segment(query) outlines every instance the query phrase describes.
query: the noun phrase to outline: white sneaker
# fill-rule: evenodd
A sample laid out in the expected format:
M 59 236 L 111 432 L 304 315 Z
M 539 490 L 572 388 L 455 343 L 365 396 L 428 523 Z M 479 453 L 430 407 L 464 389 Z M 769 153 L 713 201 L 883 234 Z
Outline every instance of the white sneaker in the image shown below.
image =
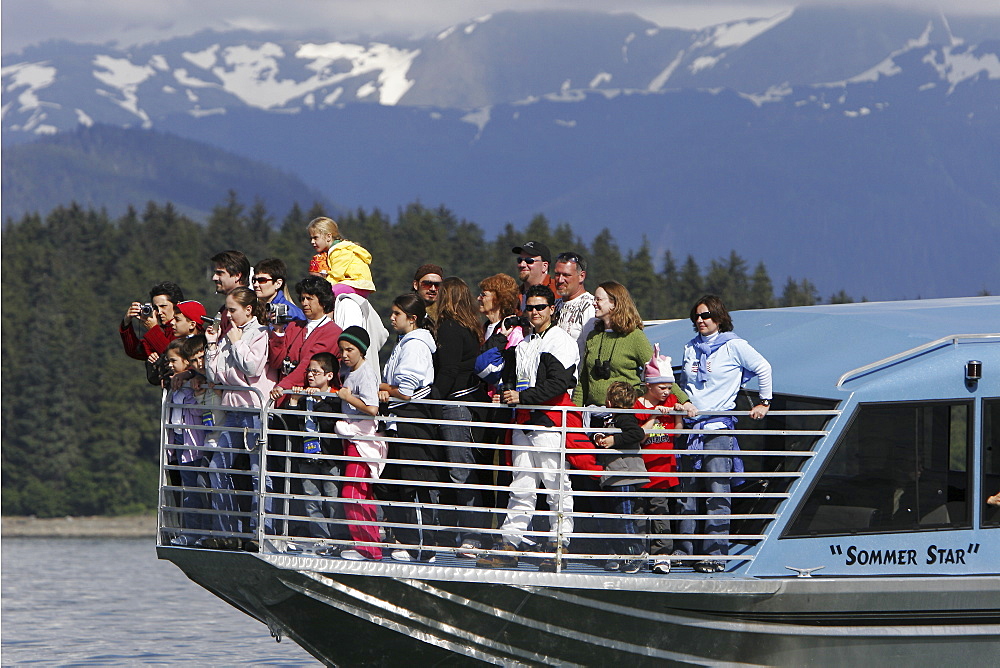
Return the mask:
M 354 561 L 365 561 L 369 559 L 358 551 L 353 549 L 348 549 L 341 552 L 340 556 L 342 559 Z
M 661 560 L 655 560 L 651 568 L 651 571 L 656 574 L 669 574 L 671 569 L 671 559 L 663 559 Z
M 467 559 L 476 559 L 480 556 L 475 550 L 481 549 L 481 542 L 470 540 L 462 543 L 457 554 L 457 557 Z
M 413 558 L 407 550 L 403 549 L 396 549 L 391 552 L 391 557 L 393 560 L 407 562 L 413 561 Z
M 303 552 L 303 547 L 292 541 L 285 542 L 285 552 L 298 554 Z

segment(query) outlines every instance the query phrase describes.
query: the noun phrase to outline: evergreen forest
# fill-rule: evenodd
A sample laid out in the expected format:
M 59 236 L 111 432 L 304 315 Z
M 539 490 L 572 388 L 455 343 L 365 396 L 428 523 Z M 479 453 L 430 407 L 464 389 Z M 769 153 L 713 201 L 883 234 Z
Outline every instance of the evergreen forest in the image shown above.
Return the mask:
M 172 204 L 148 203 L 142 212 L 131 208 L 120 219 L 75 204 L 5 222 L 2 237 L 2 281 L 5 321 L 2 333 L 2 371 L 5 382 L 2 415 L 2 514 L 46 517 L 135 513 L 156 507 L 159 390 L 146 382 L 143 364 L 124 355 L 117 329 L 131 301 L 147 302 L 150 286 L 168 280 L 180 284 L 187 298 L 202 301 L 211 313 L 222 304 L 210 280 L 209 257 L 224 249 L 241 249 L 253 263 L 272 256 L 287 262 L 292 286 L 305 271 L 312 252 L 305 227 L 313 217 L 327 214 L 319 204 L 305 211 L 296 204 L 279 220 L 260 201 L 247 205 L 232 191 L 203 223 L 180 214 Z M 371 301 L 384 314 L 394 296 L 410 290 L 412 274 L 418 265 L 431 262 L 464 279 L 476 293 L 479 280 L 500 271 L 516 276 L 511 248 L 530 239 L 546 243 L 554 254 L 573 249 L 589 259 L 587 286 L 592 290 L 602 281 L 617 280 L 628 286 L 644 319 L 685 317 L 692 302 L 707 291 L 721 295 L 731 310 L 814 304 L 821 300 L 810 280 L 788 278 L 777 293 L 765 265 L 750 266 L 735 250 L 704 265 L 694 258 L 654 257 L 647 242 L 624 253 L 611 230 L 605 229 L 588 243 L 576 236 L 570 223 L 552 224 L 539 214 L 522 229 L 508 223 L 492 240 L 475 223 L 459 219 L 445 207 L 429 208 L 414 202 L 390 216 L 380 211 L 357 210 L 338 217 L 342 234 L 372 251 L 372 273 L 378 289 Z M 826 301 L 851 301 L 842 291 Z

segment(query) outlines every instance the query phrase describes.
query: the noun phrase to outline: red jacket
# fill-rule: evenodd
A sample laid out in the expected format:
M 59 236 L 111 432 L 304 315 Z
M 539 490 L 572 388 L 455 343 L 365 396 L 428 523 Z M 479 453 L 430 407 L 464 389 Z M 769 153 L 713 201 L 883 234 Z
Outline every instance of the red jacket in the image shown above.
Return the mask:
M 279 371 L 286 357 L 295 364 L 295 368 L 278 382 L 276 386 L 287 390 L 297 386 L 306 387 L 306 370 L 312 355 L 321 352 L 329 352 L 336 356 L 339 352 L 338 339 L 342 330 L 331 319 L 318 327 L 307 337 L 305 336 L 306 328 L 306 320 L 295 320 L 287 325 L 283 337 L 272 331 L 269 336 L 268 367 Z
M 172 327 L 165 325 L 158 325 L 148 330 L 141 340 L 136 334 L 132 325 L 128 324 L 123 326 L 120 324 L 120 334 L 125 352 L 129 357 L 140 360 L 146 360 L 151 353 L 155 352 L 159 355 L 163 355 L 170 342 L 175 338 Z
M 644 453 L 642 455 L 647 471 L 651 473 L 676 473 L 678 469 L 675 455 L 660 453 Z M 635 414 L 640 426 L 655 417 L 662 427 L 671 429 L 679 427 L 680 420 L 676 415 L 662 414 L 644 405 L 638 398 L 632 408 L 651 411 L 647 414 Z M 661 435 L 649 435 L 642 443 L 642 449 L 665 450 L 674 448 L 674 435 Z M 650 482 L 643 486 L 648 489 L 666 489 L 679 484 L 679 479 L 675 477 L 658 477 L 650 476 Z M 673 394 L 669 394 L 663 404 L 672 409 L 677 403 L 677 397 Z

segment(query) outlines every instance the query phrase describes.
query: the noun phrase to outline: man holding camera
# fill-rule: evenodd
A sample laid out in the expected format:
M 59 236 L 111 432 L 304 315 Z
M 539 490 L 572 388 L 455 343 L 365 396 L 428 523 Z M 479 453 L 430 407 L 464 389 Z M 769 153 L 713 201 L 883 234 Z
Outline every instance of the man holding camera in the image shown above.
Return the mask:
M 285 263 L 279 258 L 269 258 L 261 261 L 256 265 L 251 283 L 259 301 L 267 306 L 269 326 L 273 329 L 274 324 L 288 323 L 293 320 L 305 320 L 304 312 L 290 299 L 287 289 L 286 280 L 287 268 Z
M 163 354 L 174 336 L 172 325 L 175 313 L 176 305 L 184 300 L 183 292 L 179 286 L 171 282 L 164 282 L 153 286 L 149 291 L 150 302 L 146 303 L 134 302 L 130 305 L 120 325 L 120 334 L 126 354 L 131 358 L 146 361 L 154 352 L 158 356 Z M 140 340 L 132 325 L 133 320 L 137 320 L 146 330 Z

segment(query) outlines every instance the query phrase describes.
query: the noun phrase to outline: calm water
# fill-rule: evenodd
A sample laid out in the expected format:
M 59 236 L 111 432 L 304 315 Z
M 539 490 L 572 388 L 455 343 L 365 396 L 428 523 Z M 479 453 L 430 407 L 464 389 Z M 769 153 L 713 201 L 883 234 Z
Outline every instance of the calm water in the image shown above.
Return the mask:
M 2 665 L 106 666 L 187 664 L 204 666 L 251 665 L 288 666 L 315 666 L 319 663 L 288 638 L 276 644 L 265 625 L 231 607 L 188 580 L 176 566 L 156 558 L 152 539 L 59 539 L 11 538 L 2 540 Z

